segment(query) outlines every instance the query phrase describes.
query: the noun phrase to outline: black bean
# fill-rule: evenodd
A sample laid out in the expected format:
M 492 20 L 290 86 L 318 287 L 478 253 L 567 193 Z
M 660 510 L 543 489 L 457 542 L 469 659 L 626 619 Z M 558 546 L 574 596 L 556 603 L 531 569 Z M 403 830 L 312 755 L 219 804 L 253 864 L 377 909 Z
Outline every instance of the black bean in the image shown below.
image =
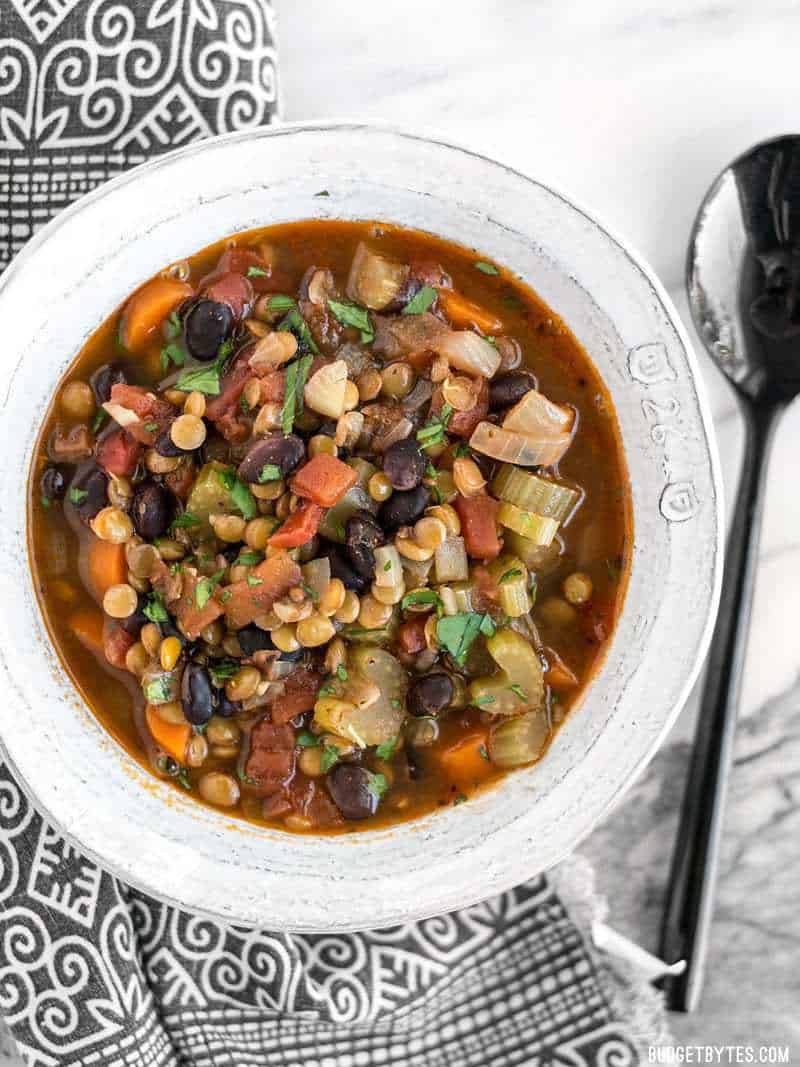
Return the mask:
M 67 498 L 74 507 L 81 520 L 88 524 L 102 509 L 108 505 L 107 490 L 108 478 L 104 471 L 95 465 L 90 465 L 84 467 L 77 472 L 71 483 Z
M 131 517 L 137 534 L 145 540 L 154 540 L 165 535 L 173 517 L 174 507 L 174 498 L 164 486 L 154 483 L 146 483 L 137 489 L 132 502 Z
M 205 362 L 215 359 L 222 344 L 228 337 L 231 332 L 234 322 L 232 310 L 228 305 L 210 300 L 200 300 L 191 308 L 186 317 L 184 326 L 186 343 L 191 354 L 197 359 Z
M 215 709 L 215 714 L 225 718 L 229 718 L 239 713 L 242 709 L 242 705 L 240 701 L 231 701 L 227 696 L 224 689 L 219 689 L 214 691 Z
M 360 593 L 367 587 L 369 581 L 356 572 L 349 561 L 345 559 L 341 551 L 337 549 L 331 549 L 328 555 L 331 568 L 331 577 L 340 579 L 346 588 Z
M 250 624 L 237 631 L 236 634 L 240 646 L 245 656 L 251 657 L 255 652 L 265 650 L 272 650 L 274 646 L 269 633 L 254 624 Z
M 407 697 L 407 707 L 409 712 L 416 717 L 437 715 L 451 704 L 454 693 L 454 686 L 450 677 L 445 672 L 432 672 L 413 680 L 410 686 Z
M 383 469 L 394 489 L 403 491 L 412 490 L 421 484 L 428 461 L 413 436 L 393 443 L 384 453 L 383 462 Z
M 41 478 L 40 487 L 42 496 L 48 500 L 52 500 L 59 499 L 63 494 L 65 486 L 65 480 L 63 475 L 57 467 L 53 466 L 47 466 Z
M 126 383 L 126 376 L 124 370 L 118 364 L 103 364 L 92 374 L 89 380 L 96 404 L 99 406 L 111 399 L 111 392 L 113 385 Z
M 238 467 L 238 474 L 245 481 L 252 484 L 274 480 L 267 475 L 274 472 L 267 471 L 262 475 L 265 467 L 277 467 L 282 478 L 286 476 L 296 468 L 305 456 L 305 446 L 301 438 L 294 434 L 271 433 L 263 438 L 255 441 L 248 450 Z
M 518 402 L 535 386 L 532 376 L 528 373 L 521 370 L 496 377 L 489 384 L 489 404 L 490 410 L 496 410 L 508 407 Z
M 155 451 L 160 455 L 166 458 L 175 458 L 189 453 L 178 447 L 171 439 L 169 427 L 160 433 L 154 444 Z
M 371 787 L 371 774 L 361 765 L 346 763 L 339 763 L 327 775 L 327 785 L 334 802 L 346 819 L 356 820 L 370 817 L 377 811 L 379 800 L 377 792 Z
M 422 514 L 430 502 L 430 493 L 427 487 L 421 485 L 416 488 L 408 491 L 397 491 L 387 500 L 381 506 L 378 513 L 378 518 L 382 526 L 391 531 L 405 525 L 412 525 Z
M 371 581 L 374 576 L 375 563 L 374 548 L 385 543 L 386 539 L 384 532 L 373 516 L 368 512 L 359 509 L 347 520 L 345 528 L 345 543 L 350 562 L 356 573 L 366 580 Z
M 195 663 L 188 663 L 184 670 L 181 685 L 181 700 L 184 713 L 188 721 L 195 725 L 201 725 L 208 722 L 215 710 L 212 689 L 208 672 L 205 667 Z

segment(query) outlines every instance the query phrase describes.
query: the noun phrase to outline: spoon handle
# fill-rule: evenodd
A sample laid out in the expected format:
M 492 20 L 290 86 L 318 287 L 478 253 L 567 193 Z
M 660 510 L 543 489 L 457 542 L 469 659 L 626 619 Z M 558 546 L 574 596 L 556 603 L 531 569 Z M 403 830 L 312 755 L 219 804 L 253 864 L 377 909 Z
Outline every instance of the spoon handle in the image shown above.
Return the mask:
M 684 959 L 687 967 L 681 975 L 665 978 L 664 987 L 669 1009 L 689 1013 L 696 1008 L 702 989 L 719 854 L 726 790 L 730 767 L 751 612 L 770 447 L 782 407 L 763 407 L 747 404 L 744 408 L 746 431 L 744 462 L 728 542 L 719 611 L 713 635 L 692 754 L 669 877 L 661 935 L 661 957 L 669 963 Z

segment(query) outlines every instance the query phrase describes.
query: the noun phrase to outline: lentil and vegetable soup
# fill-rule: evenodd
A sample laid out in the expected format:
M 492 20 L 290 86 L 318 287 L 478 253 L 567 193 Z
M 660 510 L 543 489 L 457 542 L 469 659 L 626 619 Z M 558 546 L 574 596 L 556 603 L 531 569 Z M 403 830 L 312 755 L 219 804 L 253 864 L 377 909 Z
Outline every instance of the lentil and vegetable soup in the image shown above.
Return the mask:
M 295 832 L 343 831 L 398 822 L 465 799 L 509 770 L 539 760 L 604 654 L 624 593 L 630 537 L 630 508 L 624 461 L 610 398 L 589 359 L 562 321 L 510 272 L 471 250 L 420 232 L 375 222 L 305 221 L 254 230 L 217 243 L 149 280 L 92 335 L 60 383 L 41 433 L 31 475 L 29 535 L 36 587 L 51 638 L 81 693 L 108 731 L 154 773 L 207 804 Z

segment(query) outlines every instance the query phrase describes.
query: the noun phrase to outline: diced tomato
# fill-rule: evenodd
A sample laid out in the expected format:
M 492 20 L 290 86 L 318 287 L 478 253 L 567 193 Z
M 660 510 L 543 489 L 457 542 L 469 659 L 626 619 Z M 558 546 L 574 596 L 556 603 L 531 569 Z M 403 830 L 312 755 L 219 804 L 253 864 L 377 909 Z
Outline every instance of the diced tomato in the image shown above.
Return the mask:
M 120 428 L 107 434 L 96 443 L 95 453 L 98 464 L 110 474 L 120 477 L 130 477 L 135 471 L 143 450 L 143 445 L 125 430 Z
M 293 810 L 311 820 L 313 828 L 326 828 L 339 825 L 343 822 L 343 817 L 321 783 L 313 779 L 302 781 L 295 779 L 291 784 L 288 791 L 289 797 L 292 803 Z
M 248 364 L 249 355 L 243 353 L 220 381 L 220 394 L 208 400 L 206 408 L 206 416 L 213 421 L 238 407 L 241 394 L 247 381 L 251 378 L 253 373 Z
M 198 607 L 197 602 L 196 590 L 201 578 L 192 568 L 184 567 L 182 571 L 182 588 L 180 597 L 176 603 L 175 610 L 181 630 L 189 640 L 195 640 L 200 634 L 204 628 L 216 620 L 223 613 L 223 609 L 218 600 L 211 596 L 202 607 Z
M 279 528 L 269 539 L 269 545 L 278 548 L 294 548 L 309 542 L 315 535 L 319 527 L 324 509 L 316 504 L 308 502 L 299 506 L 296 511 L 289 515 Z
M 465 497 L 459 494 L 453 501 L 453 505 L 459 516 L 461 523 L 461 533 L 464 539 L 467 554 L 474 559 L 485 560 L 496 558 L 499 554 L 502 546 L 498 537 L 496 516 L 499 508 L 499 503 L 485 492 L 471 497 Z
M 313 709 L 322 680 L 320 675 L 314 671 L 305 668 L 301 668 L 296 670 L 283 681 L 284 691 L 273 704 L 271 713 L 273 722 L 279 724 L 288 723 L 298 715 Z
M 424 631 L 429 615 L 415 615 L 415 616 L 401 625 L 398 631 L 398 641 L 401 648 L 405 653 L 415 654 L 425 650 L 426 644 Z
M 250 736 L 250 748 L 245 764 L 245 775 L 254 781 L 256 791 L 264 793 L 278 792 L 290 779 L 294 771 L 295 757 L 295 732 L 291 726 L 284 724 L 275 724 L 267 719 L 263 719 L 253 727 Z
M 206 289 L 204 294 L 208 299 L 221 303 L 227 303 L 236 318 L 241 319 L 253 303 L 253 287 L 250 280 L 240 273 L 229 272 L 221 276 Z
M 488 412 L 489 402 L 489 388 L 487 379 L 481 379 L 481 386 L 475 406 L 467 411 L 453 411 L 447 423 L 447 429 L 448 433 L 464 438 L 469 438 L 478 424 L 485 419 Z M 435 390 L 431 399 L 430 415 L 439 414 L 444 406 L 444 399 L 441 385 Z
M 106 620 L 103 631 L 103 649 L 105 657 L 108 663 L 121 670 L 125 669 L 125 659 L 128 651 L 136 641 L 135 637 L 124 630 L 117 624 Z
M 332 507 L 357 481 L 356 471 L 340 460 L 326 453 L 320 453 L 301 468 L 294 477 L 291 484 L 294 493 L 326 508 Z
M 171 419 L 175 413 L 171 404 L 146 388 L 122 383 L 117 383 L 112 386 L 110 399 L 114 403 L 126 408 L 134 413 L 140 419 L 144 421 L 155 421 Z
M 224 606 L 227 622 L 231 628 L 238 629 L 254 621 L 256 617 L 269 611 L 276 600 L 286 595 L 290 588 L 298 585 L 302 578 L 302 573 L 298 564 L 285 553 L 281 553 L 263 561 L 254 568 L 250 575 L 251 579 L 259 579 L 261 584 L 252 584 L 245 580 L 231 584 L 216 594 Z

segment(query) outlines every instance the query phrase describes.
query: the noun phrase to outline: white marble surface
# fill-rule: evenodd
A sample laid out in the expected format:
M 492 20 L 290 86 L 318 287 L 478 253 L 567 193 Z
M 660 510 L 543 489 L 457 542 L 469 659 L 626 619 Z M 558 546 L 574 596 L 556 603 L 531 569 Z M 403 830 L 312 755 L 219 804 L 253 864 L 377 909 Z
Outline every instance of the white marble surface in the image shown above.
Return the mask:
M 374 0 L 370 3 L 279 0 L 284 118 L 291 119 L 352 117 L 384 120 L 445 135 L 557 184 L 634 242 L 659 273 L 684 314 L 683 267 L 687 236 L 698 202 L 718 170 L 755 140 L 796 130 L 800 79 L 800 5 L 794 0 L 495 0 Z M 800 911 L 797 907 L 800 809 L 800 655 L 796 621 L 800 590 L 800 508 L 795 459 L 800 438 L 800 407 L 785 415 L 773 457 L 757 589 L 708 978 L 700 1013 L 670 1020 L 677 1041 L 790 1045 L 800 1054 Z M 598 867 L 600 886 L 609 897 L 611 922 L 648 947 L 655 948 L 666 871 L 698 701 L 695 693 L 657 760 L 621 807 L 584 849 Z M 704 355 L 702 361 L 718 432 L 729 502 L 736 488 L 742 429 L 732 393 Z

